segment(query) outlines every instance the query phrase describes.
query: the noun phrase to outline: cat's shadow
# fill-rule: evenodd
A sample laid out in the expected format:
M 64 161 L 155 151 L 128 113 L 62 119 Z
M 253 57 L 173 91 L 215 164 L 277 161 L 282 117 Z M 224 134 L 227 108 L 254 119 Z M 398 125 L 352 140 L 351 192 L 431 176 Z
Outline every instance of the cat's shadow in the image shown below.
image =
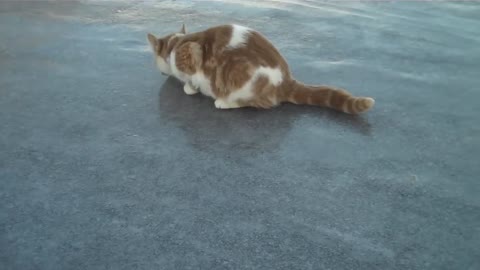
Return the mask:
M 269 151 L 277 148 L 292 128 L 294 122 L 306 118 L 313 118 L 315 123 L 320 125 L 325 124 L 326 128 L 333 128 L 337 131 L 341 127 L 353 132 L 357 132 L 366 136 L 371 136 L 371 127 L 367 120 L 360 116 L 353 116 L 327 109 L 310 106 L 301 106 L 286 104 L 270 110 L 247 108 L 228 110 L 219 110 L 215 108 L 213 99 L 198 94 L 191 96 L 184 94 L 182 84 L 175 79 L 170 77 L 165 82 L 160 89 L 159 96 L 159 108 L 161 120 L 172 122 L 184 131 L 186 136 L 194 147 L 202 149 L 221 149 L 228 148 L 255 153 Z

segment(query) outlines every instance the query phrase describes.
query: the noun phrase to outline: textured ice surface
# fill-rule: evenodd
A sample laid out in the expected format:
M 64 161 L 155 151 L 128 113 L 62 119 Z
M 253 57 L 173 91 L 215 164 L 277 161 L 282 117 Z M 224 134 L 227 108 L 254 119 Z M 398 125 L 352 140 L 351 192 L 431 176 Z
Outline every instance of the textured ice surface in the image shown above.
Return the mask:
M 472 3 L 269 1 L 154 1 L 0 2 L 0 269 L 347 269 L 480 269 L 479 123 L 480 103 L 480 5 Z M 354 117 L 318 108 L 286 105 L 270 111 L 248 109 L 225 111 L 216 110 L 211 99 L 199 96 L 186 96 L 177 82 L 159 75 L 147 46 L 146 31 L 160 35 L 179 29 L 183 21 L 192 32 L 217 24 L 234 22 L 258 29 L 272 40 L 286 57 L 296 78 L 305 82 L 337 85 L 377 100 L 376 107 L 366 115 Z

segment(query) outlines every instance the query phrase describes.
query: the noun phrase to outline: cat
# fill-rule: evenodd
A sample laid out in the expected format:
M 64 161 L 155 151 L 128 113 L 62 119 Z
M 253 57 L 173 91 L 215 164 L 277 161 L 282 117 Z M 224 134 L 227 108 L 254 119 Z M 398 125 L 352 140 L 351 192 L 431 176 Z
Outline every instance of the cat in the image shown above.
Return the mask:
M 285 102 L 323 106 L 351 114 L 357 114 L 369 110 L 375 103 L 374 99 L 369 97 L 355 97 L 345 90 L 328 86 L 316 86 L 306 85 L 293 79 L 286 61 L 279 52 L 265 37 L 255 30 L 239 25 L 223 25 L 210 28 L 204 31 L 187 34 L 184 23 L 180 32 L 158 38 L 148 32 L 147 38 L 154 53 L 158 69 L 165 75 L 172 75 L 184 83 L 183 91 L 190 96 L 199 92 L 213 98 L 215 107 L 219 109 L 230 109 L 244 107 L 271 108 Z

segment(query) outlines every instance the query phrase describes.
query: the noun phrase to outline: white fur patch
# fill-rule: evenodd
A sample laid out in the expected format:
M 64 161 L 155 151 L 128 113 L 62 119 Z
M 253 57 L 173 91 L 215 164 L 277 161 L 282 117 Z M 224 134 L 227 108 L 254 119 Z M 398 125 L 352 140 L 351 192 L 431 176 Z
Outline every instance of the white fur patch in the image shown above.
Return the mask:
M 227 98 L 227 102 L 232 103 L 233 103 L 239 100 L 248 100 L 252 98 L 253 96 L 253 91 L 252 87 L 257 78 L 254 76 L 248 81 L 239 89 L 229 94 Z
M 248 38 L 248 33 L 252 30 L 248 28 L 243 26 L 236 25 L 232 25 L 232 35 L 228 45 L 229 48 L 236 48 L 243 45 L 247 42 Z
M 253 86 L 259 76 L 263 76 L 267 77 L 272 85 L 277 86 L 283 81 L 283 76 L 281 71 L 279 67 L 274 68 L 266 67 L 259 67 L 255 72 L 250 80 L 245 83 L 241 88 L 233 92 L 226 98 L 229 103 L 233 103 L 239 100 L 250 100 L 253 96 Z
M 215 98 L 215 96 L 212 90 L 210 80 L 205 76 L 203 72 L 197 72 L 191 76 L 191 79 L 192 85 L 199 89 L 204 95 L 209 96 Z
M 162 72 L 169 75 L 171 74 L 170 66 L 169 65 L 162 57 L 157 55 L 156 58 L 156 64 L 158 69 Z
M 190 83 L 185 83 L 184 88 L 183 88 L 185 93 L 188 95 L 192 95 L 198 93 L 198 90 L 191 86 Z
M 274 85 L 274 86 L 278 86 L 283 80 L 283 75 L 279 67 L 274 68 L 266 67 L 261 67 L 257 69 L 255 74 L 256 76 L 260 75 L 264 75 L 265 76 L 269 79 L 270 83 Z
M 228 109 L 239 108 L 240 106 L 236 103 L 230 103 L 222 99 L 219 99 L 215 100 L 214 104 L 217 109 Z

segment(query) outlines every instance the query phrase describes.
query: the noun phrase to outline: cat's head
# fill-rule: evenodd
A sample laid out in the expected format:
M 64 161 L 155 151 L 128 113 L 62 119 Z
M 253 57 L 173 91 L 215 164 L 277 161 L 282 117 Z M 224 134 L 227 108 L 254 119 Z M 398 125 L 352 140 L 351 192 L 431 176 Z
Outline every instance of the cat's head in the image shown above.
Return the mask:
M 180 31 L 180 32 L 167 35 L 163 37 L 159 38 L 155 37 L 153 34 L 147 33 L 147 37 L 151 47 L 154 54 L 157 66 L 163 75 L 171 75 L 171 71 L 168 50 L 169 46 L 173 40 L 177 37 L 182 36 L 186 34 L 186 29 L 184 23 Z

